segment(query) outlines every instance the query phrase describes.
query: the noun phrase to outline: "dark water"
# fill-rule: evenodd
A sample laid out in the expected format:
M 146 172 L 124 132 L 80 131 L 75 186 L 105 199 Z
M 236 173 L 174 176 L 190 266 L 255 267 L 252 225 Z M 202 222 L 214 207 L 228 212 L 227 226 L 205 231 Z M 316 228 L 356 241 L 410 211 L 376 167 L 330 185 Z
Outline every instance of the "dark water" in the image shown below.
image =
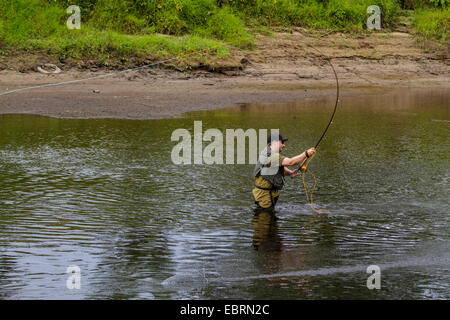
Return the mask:
M 265 215 L 254 218 L 251 211 L 252 165 L 176 165 L 171 162 L 171 150 L 176 143 L 169 140 L 174 129 L 185 128 L 192 132 L 194 120 L 203 120 L 203 129 L 217 128 L 224 132 L 228 128 L 279 128 L 289 139 L 285 153 L 288 157 L 314 145 L 330 116 L 334 98 L 305 100 L 296 104 L 246 105 L 218 111 L 192 113 L 181 119 L 159 120 L 59 119 L 25 115 L 0 115 L 0 299 L 92 299 L 103 298 L 126 299 L 312 299 L 450 299 L 449 203 L 450 115 L 449 111 L 450 89 L 412 89 L 393 92 L 374 91 L 358 96 L 344 95 L 333 125 L 310 166 L 319 180 L 314 203 L 329 213 L 316 215 L 306 203 L 304 192 L 299 179 L 289 181 L 279 200 L 278 222 Z M 379 265 L 381 272 L 381 289 L 369 290 L 366 285 L 368 265 Z M 72 264 L 81 269 L 81 289 L 66 288 L 67 269 Z

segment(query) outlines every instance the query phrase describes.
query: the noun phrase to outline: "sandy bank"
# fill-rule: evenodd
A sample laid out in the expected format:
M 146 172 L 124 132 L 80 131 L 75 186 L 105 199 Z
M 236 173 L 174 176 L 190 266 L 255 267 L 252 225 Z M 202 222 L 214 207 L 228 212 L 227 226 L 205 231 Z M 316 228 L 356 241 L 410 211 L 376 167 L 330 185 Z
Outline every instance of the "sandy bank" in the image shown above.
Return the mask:
M 354 39 L 344 34 L 334 34 L 318 37 L 299 32 L 285 33 L 280 32 L 273 36 L 257 36 L 257 49 L 250 51 L 237 51 L 233 53 L 234 66 L 220 72 L 211 72 L 199 69 L 186 72 L 172 71 L 162 66 L 125 73 L 116 76 L 60 86 L 35 89 L 0 96 L 0 113 L 26 113 L 62 117 L 93 118 L 97 117 L 132 118 L 140 119 L 174 117 L 187 111 L 212 109 L 228 107 L 238 103 L 288 102 L 307 98 L 334 95 L 336 86 L 333 73 L 324 57 L 331 57 L 340 81 L 342 96 L 365 93 L 368 88 L 378 88 L 382 91 L 405 87 L 450 87 L 450 64 L 447 56 L 434 52 L 426 52 L 418 47 L 411 34 L 399 32 L 375 33 Z M 5 69 L 0 72 L 0 92 L 13 89 L 86 78 L 115 71 L 108 70 L 81 70 L 58 65 L 64 71 L 56 75 L 47 75 L 32 71 L 20 72 Z

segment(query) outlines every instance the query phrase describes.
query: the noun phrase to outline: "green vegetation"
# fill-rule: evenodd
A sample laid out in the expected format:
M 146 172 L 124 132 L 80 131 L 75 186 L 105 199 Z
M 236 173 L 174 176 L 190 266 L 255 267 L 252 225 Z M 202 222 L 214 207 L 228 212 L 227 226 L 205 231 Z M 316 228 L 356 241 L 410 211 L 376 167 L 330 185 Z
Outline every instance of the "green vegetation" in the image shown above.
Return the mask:
M 365 26 L 368 15 L 366 12 L 367 7 L 371 5 L 378 5 L 382 11 L 382 15 L 386 28 L 395 24 L 400 13 L 400 7 L 396 0 L 327 0 L 323 1 L 303 0 L 274 0 L 270 1 L 262 0 L 229 0 L 227 1 L 220 1 L 233 7 L 240 16 L 243 20 L 254 19 L 259 23 L 265 25 L 298 26 L 311 28 L 349 30 L 362 30 Z
M 39 52 L 52 55 L 56 55 L 61 58 L 87 59 L 100 60 L 106 63 L 111 59 L 127 62 L 130 57 L 153 58 L 161 58 L 177 56 L 184 58 L 194 52 L 205 51 L 204 56 L 213 55 L 219 57 L 226 57 L 229 53 L 229 49 L 225 43 L 214 39 L 202 37 L 194 34 L 187 34 L 177 37 L 150 32 L 144 29 L 134 33 L 121 31 L 116 28 L 119 24 L 111 22 L 111 26 L 103 25 L 108 19 L 101 20 L 102 14 L 91 18 L 94 20 L 86 22 L 82 20 L 81 29 L 69 30 L 66 26 L 66 21 L 69 16 L 63 7 L 37 0 L 1 0 L 0 11 L 0 49 L 3 54 L 18 50 L 35 53 Z M 129 22 L 133 19 L 130 15 Z
M 400 6 L 401 4 L 402 9 L 412 9 L 435 8 L 447 8 L 450 4 L 450 0 L 399 0 Z
M 418 10 L 414 17 L 413 23 L 416 31 L 420 34 L 427 39 L 436 39 L 442 42 L 449 42 L 450 22 L 450 6 L 445 9 L 441 10 L 432 10 L 430 9 Z
M 302 27 L 316 29 L 361 32 L 365 30 L 368 15 L 366 10 L 369 5 L 378 5 L 381 9 L 383 29 L 396 26 L 402 8 L 417 9 L 413 18 L 415 30 L 424 37 L 446 41 L 448 28 L 450 0 L 188 0 L 0 0 L 0 54 L 19 50 L 33 52 L 40 52 L 65 58 L 106 60 L 111 59 L 126 60 L 133 57 L 161 58 L 171 56 L 185 57 L 189 53 L 206 50 L 205 57 L 227 57 L 232 46 L 245 50 L 254 48 L 254 33 L 271 34 L 272 27 Z M 69 30 L 66 26 L 66 21 L 69 15 L 66 11 L 67 6 L 75 4 L 81 7 L 81 30 Z

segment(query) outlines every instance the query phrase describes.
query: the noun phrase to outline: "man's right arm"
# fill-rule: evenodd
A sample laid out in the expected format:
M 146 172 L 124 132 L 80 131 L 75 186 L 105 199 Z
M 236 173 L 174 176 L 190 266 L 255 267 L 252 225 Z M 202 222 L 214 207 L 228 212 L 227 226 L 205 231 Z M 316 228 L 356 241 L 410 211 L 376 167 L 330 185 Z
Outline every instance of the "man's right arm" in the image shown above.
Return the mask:
M 291 158 L 286 157 L 286 158 L 283 159 L 282 164 L 284 166 L 292 166 L 302 162 L 307 157 L 306 152 L 310 158 L 315 152 L 315 148 L 311 148 L 298 155 Z

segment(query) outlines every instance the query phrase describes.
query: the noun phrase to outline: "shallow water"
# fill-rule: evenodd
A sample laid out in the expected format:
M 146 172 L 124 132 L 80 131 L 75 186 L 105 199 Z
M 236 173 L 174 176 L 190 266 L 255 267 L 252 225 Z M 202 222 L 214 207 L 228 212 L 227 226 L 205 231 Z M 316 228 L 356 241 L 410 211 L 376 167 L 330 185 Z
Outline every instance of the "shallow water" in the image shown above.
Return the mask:
M 316 215 L 307 204 L 300 179 L 290 180 L 278 202 L 277 222 L 265 215 L 254 217 L 251 211 L 252 165 L 174 165 L 171 160 L 171 151 L 176 143 L 169 140 L 174 129 L 185 128 L 192 132 L 194 120 L 202 120 L 203 129 L 278 128 L 289 140 L 284 154 L 290 156 L 314 145 L 330 117 L 334 98 L 311 99 L 289 104 L 245 105 L 214 111 L 189 113 L 184 118 L 163 120 L 59 119 L 27 115 L 0 115 L 0 298 L 7 299 L 226 299 L 450 299 L 449 203 L 450 115 L 449 111 L 450 89 L 412 89 L 395 91 L 373 90 L 364 95 L 343 95 L 335 120 L 309 167 L 318 178 L 318 188 L 314 195 L 315 205 L 325 210 L 326 214 Z M 379 265 L 381 272 L 381 289 L 369 290 L 366 285 L 368 265 Z M 81 271 L 81 289 L 66 288 L 67 267 L 77 265 Z

